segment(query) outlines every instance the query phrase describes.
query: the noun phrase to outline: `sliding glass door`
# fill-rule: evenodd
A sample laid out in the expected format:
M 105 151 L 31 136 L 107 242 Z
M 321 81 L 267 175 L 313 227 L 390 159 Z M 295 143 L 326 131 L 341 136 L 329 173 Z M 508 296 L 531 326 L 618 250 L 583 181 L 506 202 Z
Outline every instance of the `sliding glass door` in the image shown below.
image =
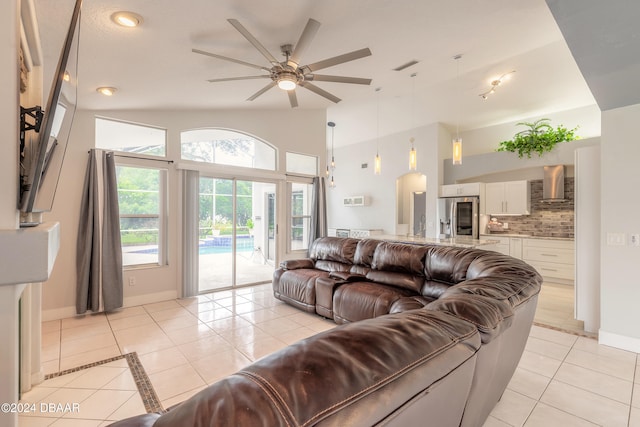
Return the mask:
M 272 280 L 275 251 L 275 237 L 272 220 L 275 216 L 275 203 L 271 202 L 276 190 L 276 184 L 257 181 L 201 177 L 199 183 L 199 291 L 203 292 L 245 285 L 268 282 Z

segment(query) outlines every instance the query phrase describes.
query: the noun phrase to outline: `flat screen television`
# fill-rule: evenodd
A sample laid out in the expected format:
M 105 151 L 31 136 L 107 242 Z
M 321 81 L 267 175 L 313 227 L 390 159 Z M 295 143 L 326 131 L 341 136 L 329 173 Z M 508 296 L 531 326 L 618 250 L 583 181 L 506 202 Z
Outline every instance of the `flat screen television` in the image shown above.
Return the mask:
M 82 0 L 76 0 L 69 27 L 61 52 L 41 122 L 36 144 L 25 151 L 24 165 L 28 165 L 28 173 L 21 178 L 20 210 L 22 213 L 21 226 L 37 225 L 38 219 L 34 220 L 32 215 L 27 214 L 51 211 L 67 146 L 77 102 L 77 91 L 80 11 Z

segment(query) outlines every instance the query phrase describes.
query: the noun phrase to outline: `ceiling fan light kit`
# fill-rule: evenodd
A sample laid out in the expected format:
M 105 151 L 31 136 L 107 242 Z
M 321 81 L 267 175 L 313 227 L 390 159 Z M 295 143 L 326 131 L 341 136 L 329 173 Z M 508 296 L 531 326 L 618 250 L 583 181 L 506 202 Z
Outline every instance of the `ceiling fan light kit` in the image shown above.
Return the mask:
M 371 84 L 371 79 L 339 76 L 313 74 L 319 70 L 366 57 L 371 55 L 371 51 L 367 48 L 361 49 L 306 65 L 300 65 L 302 57 L 310 45 L 320 26 L 319 22 L 313 19 L 309 19 L 295 46 L 288 44 L 281 45 L 281 52 L 285 57 L 285 61 L 279 61 L 238 21 L 234 19 L 227 20 L 239 32 L 260 52 L 269 63 L 270 67 L 250 63 L 197 49 L 192 49 L 192 52 L 231 62 L 264 71 L 268 73 L 260 75 L 214 79 L 209 79 L 208 82 L 222 82 L 226 81 L 260 79 L 271 79 L 271 82 L 247 99 L 249 102 L 254 100 L 275 86 L 287 92 L 291 107 L 298 107 L 297 97 L 295 91 L 296 87 L 302 87 L 337 104 L 341 99 L 311 83 L 311 81 L 319 81 L 367 85 Z

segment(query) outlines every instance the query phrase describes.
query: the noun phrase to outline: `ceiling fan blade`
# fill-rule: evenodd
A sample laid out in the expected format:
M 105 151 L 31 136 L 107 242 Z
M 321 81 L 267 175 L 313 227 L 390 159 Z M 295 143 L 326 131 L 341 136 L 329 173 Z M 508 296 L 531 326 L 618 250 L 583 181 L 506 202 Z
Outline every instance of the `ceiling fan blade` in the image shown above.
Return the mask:
M 268 75 L 260 75 L 258 76 L 253 76 L 235 77 L 225 78 L 213 79 L 209 79 L 206 81 L 211 82 L 222 82 L 229 81 L 246 80 L 257 79 L 270 78 L 270 76 Z
M 303 55 L 307 49 L 311 42 L 315 36 L 320 26 L 319 22 L 313 19 L 309 19 L 298 41 L 295 46 L 293 51 L 287 62 L 287 64 L 295 69 L 298 68 L 300 59 Z
M 365 57 L 371 55 L 371 52 L 369 48 L 364 48 L 359 50 L 350 52 L 345 54 L 326 59 L 315 63 L 304 66 L 303 68 L 311 72 L 326 68 L 333 66 Z
M 318 87 L 306 81 L 299 84 L 301 86 L 327 99 L 335 103 L 340 103 L 341 99 Z
M 231 58 L 212 53 L 204 51 L 197 49 L 192 49 L 192 52 L 215 58 L 224 60 L 251 67 L 254 68 L 263 70 L 269 72 L 270 68 L 250 63 L 244 61 Z
M 344 83 L 355 84 L 370 85 L 372 80 L 373 79 L 351 77 L 341 76 L 321 75 L 317 74 L 310 74 L 304 76 L 305 80 L 314 81 L 320 81 L 331 82 Z
M 252 35 L 240 22 L 235 19 L 228 19 L 228 22 L 232 25 L 269 61 L 273 65 L 280 64 L 273 55 Z
M 289 100 L 292 109 L 298 107 L 298 103 L 297 98 L 295 91 L 296 90 L 289 90 L 291 91 L 287 91 Z
M 247 101 L 252 101 L 254 100 L 263 94 L 276 85 L 276 83 L 277 82 L 273 81 L 264 87 L 247 99 Z

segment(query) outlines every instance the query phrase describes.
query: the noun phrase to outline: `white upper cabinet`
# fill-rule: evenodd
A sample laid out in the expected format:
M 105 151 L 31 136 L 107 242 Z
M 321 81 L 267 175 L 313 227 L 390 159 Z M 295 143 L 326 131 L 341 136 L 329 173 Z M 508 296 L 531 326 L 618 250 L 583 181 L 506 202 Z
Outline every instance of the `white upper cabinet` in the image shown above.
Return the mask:
M 441 185 L 440 190 L 440 197 L 450 197 L 477 196 L 481 195 L 482 183 L 466 183 L 462 184 Z
M 496 215 L 530 215 L 530 187 L 528 181 L 524 180 L 522 181 L 514 181 L 491 183 L 485 184 L 485 213 Z

